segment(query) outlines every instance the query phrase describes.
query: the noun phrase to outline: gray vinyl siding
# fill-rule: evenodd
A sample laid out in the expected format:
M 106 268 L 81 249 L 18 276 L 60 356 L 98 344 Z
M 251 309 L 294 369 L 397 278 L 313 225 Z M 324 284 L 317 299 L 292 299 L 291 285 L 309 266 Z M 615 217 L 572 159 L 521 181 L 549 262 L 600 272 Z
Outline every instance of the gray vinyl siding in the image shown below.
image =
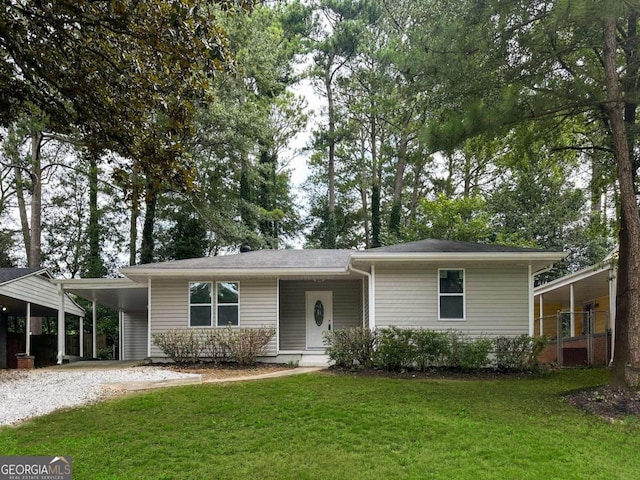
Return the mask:
M 280 350 L 304 350 L 306 345 L 305 291 L 333 291 L 333 329 L 362 326 L 362 284 L 359 280 L 337 281 L 328 280 L 320 283 L 312 281 L 291 281 L 281 280 L 280 285 Z
M 455 329 L 471 335 L 516 335 L 528 333 L 529 316 L 528 303 L 528 270 L 526 266 L 496 265 L 484 266 L 459 264 L 451 265 L 398 265 L 394 266 L 378 265 L 375 273 L 376 313 L 376 327 L 392 326 L 422 328 L 437 330 Z M 466 320 L 438 320 L 438 268 L 465 268 L 465 298 Z
M 231 277 L 225 278 L 204 278 L 200 277 L 176 280 L 152 280 L 151 285 L 150 303 L 151 307 L 151 334 L 158 333 L 174 329 L 189 329 L 189 283 L 196 281 L 208 281 L 214 284 L 215 293 L 215 281 L 233 281 L 239 283 L 239 326 L 243 328 L 262 327 L 277 327 L 277 278 L 244 279 Z M 266 349 L 266 356 L 276 355 L 276 342 L 275 336 Z M 152 341 L 151 350 L 151 357 L 157 357 L 165 356 Z M 216 310 L 214 302 L 213 315 L 213 325 L 216 324 Z M 193 327 L 197 331 L 204 331 L 212 327 Z
M 135 360 L 147 358 L 148 321 L 147 316 L 147 311 L 141 312 L 127 312 L 123 314 L 124 330 L 124 345 L 123 360 Z
M 369 326 L 369 283 L 367 277 L 361 281 L 363 285 L 362 289 L 364 297 L 363 301 L 364 315 L 364 326 L 368 328 Z
M 39 275 L 32 275 L 20 278 L 0 286 L 0 295 L 2 295 L 58 310 L 60 298 L 56 286 L 46 278 Z M 75 315 L 80 316 L 84 316 L 84 311 L 66 297 L 64 304 L 66 312 Z

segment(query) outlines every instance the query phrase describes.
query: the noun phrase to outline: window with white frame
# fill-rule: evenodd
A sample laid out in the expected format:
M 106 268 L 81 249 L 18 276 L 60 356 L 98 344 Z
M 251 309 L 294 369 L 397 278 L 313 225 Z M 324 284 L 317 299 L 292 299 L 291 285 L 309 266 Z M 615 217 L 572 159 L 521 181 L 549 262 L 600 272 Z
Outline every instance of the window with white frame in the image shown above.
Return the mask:
M 217 326 L 239 326 L 239 282 L 217 282 L 216 286 L 217 290 Z
M 438 314 L 440 320 L 465 320 L 465 273 L 464 269 L 438 269 Z
M 213 300 L 212 295 L 212 282 L 190 282 L 189 287 L 189 323 L 190 327 L 212 327 Z

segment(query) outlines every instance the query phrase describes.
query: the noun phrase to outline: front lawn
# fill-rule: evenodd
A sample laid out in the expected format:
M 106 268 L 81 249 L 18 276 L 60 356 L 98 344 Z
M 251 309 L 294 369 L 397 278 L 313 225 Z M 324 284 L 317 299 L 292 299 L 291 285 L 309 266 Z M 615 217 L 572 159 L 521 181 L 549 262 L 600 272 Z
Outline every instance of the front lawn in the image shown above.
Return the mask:
M 188 386 L 144 393 L 43 417 L 15 428 L 0 428 L 0 455 L 72 455 L 75 479 L 123 478 L 248 479 L 357 479 L 409 478 L 458 479 L 636 479 L 640 477 L 640 425 L 634 418 L 614 425 L 580 412 L 564 402 L 561 395 L 568 390 L 593 386 L 606 382 L 608 373 L 602 370 L 571 370 L 552 373 L 541 378 L 482 380 L 410 380 L 348 376 L 322 373 L 236 384 Z

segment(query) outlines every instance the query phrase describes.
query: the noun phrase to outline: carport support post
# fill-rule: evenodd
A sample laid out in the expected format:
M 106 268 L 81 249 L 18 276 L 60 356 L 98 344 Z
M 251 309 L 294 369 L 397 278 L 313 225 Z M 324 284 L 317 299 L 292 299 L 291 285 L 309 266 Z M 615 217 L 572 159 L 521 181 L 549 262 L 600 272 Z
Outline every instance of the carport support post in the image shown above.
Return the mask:
M 27 356 L 30 356 L 31 340 L 31 303 L 27 301 L 26 310 L 25 335 L 25 352 Z
M 542 336 L 544 335 L 544 326 L 543 321 L 544 323 L 543 314 L 544 309 L 543 306 L 543 296 L 541 293 L 539 296 L 539 335 Z
M 96 353 L 97 345 L 97 339 L 96 335 L 97 325 L 97 305 L 95 299 L 92 302 L 92 357 L 97 359 L 97 351 Z
M 80 317 L 79 320 L 79 355 L 81 358 L 84 357 L 84 317 Z
M 57 327 L 58 335 L 58 347 L 57 362 L 59 365 L 63 363 L 65 353 L 65 295 L 63 285 L 58 284 L 59 301 L 58 316 L 58 323 Z

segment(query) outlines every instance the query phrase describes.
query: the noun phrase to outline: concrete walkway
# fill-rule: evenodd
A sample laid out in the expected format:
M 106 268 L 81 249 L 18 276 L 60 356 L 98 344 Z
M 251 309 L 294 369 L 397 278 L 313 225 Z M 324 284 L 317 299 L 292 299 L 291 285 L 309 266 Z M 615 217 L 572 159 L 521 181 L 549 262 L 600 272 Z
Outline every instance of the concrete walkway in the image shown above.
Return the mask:
M 81 360 L 58 365 L 48 366 L 46 370 L 87 370 L 94 369 L 92 370 L 112 369 L 134 367 L 149 364 L 144 360 L 132 360 L 128 361 L 120 360 Z
M 207 379 L 203 380 L 202 376 L 158 381 L 143 381 L 114 383 L 105 385 L 106 388 L 123 391 L 139 391 L 177 386 L 211 383 L 227 383 L 243 381 L 250 381 L 275 378 L 303 374 L 320 371 L 326 369 L 326 367 L 298 367 L 279 371 L 262 374 L 233 377 Z

